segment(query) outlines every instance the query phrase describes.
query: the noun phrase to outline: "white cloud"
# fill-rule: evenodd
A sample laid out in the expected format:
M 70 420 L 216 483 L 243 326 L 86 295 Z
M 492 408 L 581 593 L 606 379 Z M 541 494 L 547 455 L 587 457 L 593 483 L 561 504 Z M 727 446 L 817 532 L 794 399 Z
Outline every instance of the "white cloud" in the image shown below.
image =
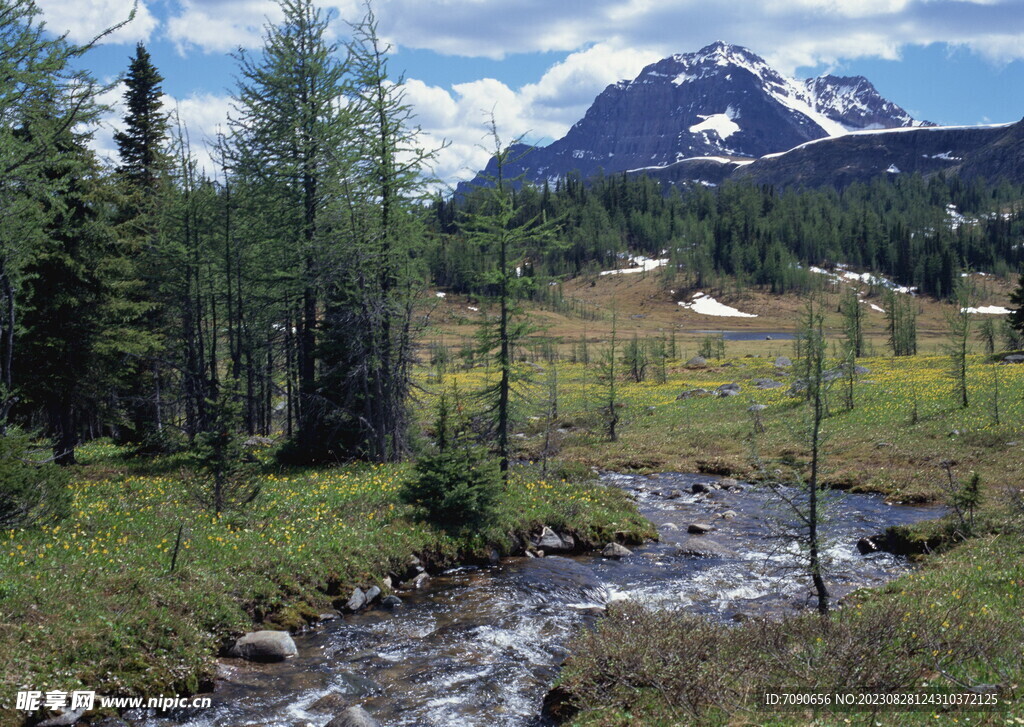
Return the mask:
M 42 11 L 42 16 L 48 29 L 58 34 L 67 32 L 69 40 L 76 43 L 87 43 L 109 28 L 128 19 L 131 5 L 123 0 L 47 0 L 37 0 L 37 4 Z M 124 43 L 147 41 L 159 23 L 145 2 L 140 0 L 137 6 L 135 17 L 132 21 L 105 38 L 105 42 Z
M 549 69 L 538 82 L 514 89 L 495 79 L 484 79 L 452 86 L 450 90 L 426 84 L 416 79 L 409 79 L 406 84 L 407 99 L 416 111 L 416 121 L 423 129 L 422 145 L 434 149 L 444 140 L 450 145 L 439 153 L 435 173 L 443 179 L 467 179 L 486 164 L 492 149 L 486 134 L 492 111 L 499 135 L 506 144 L 521 135 L 527 143 L 547 143 L 562 136 L 585 112 L 594 99 L 607 85 L 625 77 L 634 77 L 647 64 L 658 59 L 658 54 L 634 49 L 617 49 L 605 43 L 569 56 Z
M 275 19 L 280 18 L 280 8 L 274 0 L 181 0 L 179 12 L 167 20 L 167 34 L 183 53 L 193 46 L 207 52 L 228 52 L 241 48 L 254 48 L 262 46 L 263 28 L 268 18 Z

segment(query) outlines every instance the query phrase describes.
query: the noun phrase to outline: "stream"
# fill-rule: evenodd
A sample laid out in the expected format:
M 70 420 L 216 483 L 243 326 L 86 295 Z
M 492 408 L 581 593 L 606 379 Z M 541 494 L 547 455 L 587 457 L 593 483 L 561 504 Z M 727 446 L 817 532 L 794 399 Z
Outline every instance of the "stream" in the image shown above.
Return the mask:
M 812 590 L 798 572 L 799 550 L 783 533 L 793 517 L 769 488 L 741 484 L 743 488 L 691 494 L 693 483 L 716 484 L 718 477 L 672 473 L 648 476 L 608 474 L 602 480 L 633 493 L 642 514 L 658 526 L 662 542 L 632 548 L 635 555 L 614 561 L 597 555 L 506 558 L 497 566 L 456 568 L 433 577 L 427 590 L 400 594 L 405 603 L 393 611 L 375 609 L 347 616 L 295 638 L 300 656 L 282 663 L 259 665 L 224 659 L 211 708 L 167 716 L 125 715 L 137 727 L 323 726 L 332 716 L 310 708 L 325 695 L 336 692 L 361 705 L 385 727 L 422 726 L 540 727 L 540 704 L 567 653 L 565 646 L 575 631 L 594 622 L 605 604 L 624 597 L 666 608 L 680 608 L 725 622 L 743 615 L 778 614 L 812 606 Z M 859 587 L 880 585 L 909 568 L 904 560 L 883 552 L 862 557 L 855 546 L 859 538 L 879 533 L 888 526 L 935 518 L 944 512 L 941 506 L 891 506 L 875 495 L 839 494 L 829 505 L 826 525 L 826 579 L 835 600 Z M 688 535 L 687 526 L 699 521 L 715 528 L 706 535 Z

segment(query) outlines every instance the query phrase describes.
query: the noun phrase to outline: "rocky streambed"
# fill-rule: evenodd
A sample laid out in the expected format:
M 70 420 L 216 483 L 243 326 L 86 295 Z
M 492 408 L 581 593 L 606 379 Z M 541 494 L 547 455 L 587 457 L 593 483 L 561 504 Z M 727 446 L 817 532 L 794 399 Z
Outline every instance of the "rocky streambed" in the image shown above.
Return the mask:
M 433 576 L 424 588 L 401 594 L 402 604 L 388 608 L 372 608 L 326 623 L 321 629 L 295 637 L 298 655 L 280 663 L 258 664 L 225 658 L 211 708 L 168 715 L 126 714 L 130 724 L 148 727 L 325 726 L 350 704 L 360 704 L 377 722 L 391 726 L 539 726 L 541 702 L 566 654 L 565 645 L 576 630 L 594 622 L 608 602 L 630 598 L 664 608 L 681 608 L 713 619 L 728 620 L 807 607 L 813 594 L 800 573 L 801 552 L 789 534 L 794 516 L 772 490 L 705 475 L 667 474 L 644 476 L 605 474 L 606 483 L 632 492 L 642 513 L 660 528 L 661 542 L 631 548 L 629 554 L 614 548 L 581 555 L 509 558 L 491 566 L 457 568 Z M 838 494 L 829 504 L 825 531 L 828 582 L 836 598 L 859 587 L 880 585 L 908 568 L 904 560 L 885 552 L 860 553 L 857 542 L 890 526 L 939 517 L 941 507 L 888 506 L 879 496 Z M 549 546 L 562 536 L 545 533 Z M 536 551 L 546 544 L 538 535 Z

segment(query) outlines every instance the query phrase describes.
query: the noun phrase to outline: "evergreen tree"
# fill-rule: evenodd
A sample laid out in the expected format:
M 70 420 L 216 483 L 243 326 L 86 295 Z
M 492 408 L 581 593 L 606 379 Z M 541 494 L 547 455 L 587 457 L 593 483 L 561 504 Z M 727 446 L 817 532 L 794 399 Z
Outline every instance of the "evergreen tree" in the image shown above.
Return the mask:
M 553 240 L 554 222 L 545 219 L 542 212 L 524 220 L 517 214 L 513 185 L 504 175 L 506 166 L 515 160 L 516 144 L 503 146 L 492 117 L 490 124 L 490 136 L 494 144 L 494 175 L 480 191 L 485 204 L 479 211 L 468 213 L 461 228 L 471 242 L 482 249 L 490 249 L 497 253 L 497 265 L 487 279 L 497 292 L 499 311 L 495 325 L 483 330 L 482 348 L 488 352 L 494 351 L 499 374 L 498 381 L 484 393 L 495 422 L 496 445 L 503 474 L 507 478 L 510 455 L 511 399 L 515 376 L 513 364 L 513 345 L 526 334 L 526 323 L 515 320 L 519 310 L 517 293 L 530 284 L 530 279 L 521 275 L 524 259 L 532 248 L 542 249 Z
M 1019 279 L 1017 289 L 1010 295 L 1010 300 L 1014 308 L 1008 317 L 1011 327 L 1022 334 L 1024 334 L 1024 273 L 1022 273 Z

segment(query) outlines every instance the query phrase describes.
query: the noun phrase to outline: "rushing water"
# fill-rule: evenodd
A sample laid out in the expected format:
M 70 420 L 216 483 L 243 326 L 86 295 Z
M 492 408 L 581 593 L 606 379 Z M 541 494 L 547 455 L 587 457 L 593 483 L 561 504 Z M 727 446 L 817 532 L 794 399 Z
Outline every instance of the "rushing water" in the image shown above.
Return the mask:
M 494 567 L 454 569 L 434 578 L 427 590 L 402 596 L 405 604 L 394 611 L 373 610 L 328 623 L 323 628 L 296 638 L 300 656 L 281 664 L 255 665 L 225 660 L 211 710 L 134 720 L 136 725 L 211 727 L 324 725 L 332 716 L 309 710 L 322 696 L 335 692 L 362 706 L 384 725 L 512 727 L 543 724 L 537 717 L 543 696 L 566 654 L 565 643 L 578 628 L 592 622 L 610 600 L 629 598 L 727 621 L 739 614 L 779 613 L 809 605 L 810 587 L 799 577 L 799 551 L 783 533 L 792 517 L 769 489 L 748 486 L 741 492 L 720 490 L 698 495 L 690 494 L 694 482 L 713 483 L 717 478 L 702 475 L 664 474 L 655 476 L 605 475 L 606 482 L 633 492 L 641 512 L 660 528 L 662 542 L 634 548 L 634 556 L 614 561 L 597 555 L 506 559 Z M 938 517 L 941 508 L 890 506 L 874 495 L 845 495 L 831 502 L 825 528 L 828 583 L 837 598 L 856 588 L 884 583 L 907 567 L 901 560 L 885 553 L 860 556 L 855 542 L 893 525 Z M 697 521 L 715 526 L 707 535 L 688 535 L 687 526 Z M 719 517 L 730 509 L 736 517 Z

